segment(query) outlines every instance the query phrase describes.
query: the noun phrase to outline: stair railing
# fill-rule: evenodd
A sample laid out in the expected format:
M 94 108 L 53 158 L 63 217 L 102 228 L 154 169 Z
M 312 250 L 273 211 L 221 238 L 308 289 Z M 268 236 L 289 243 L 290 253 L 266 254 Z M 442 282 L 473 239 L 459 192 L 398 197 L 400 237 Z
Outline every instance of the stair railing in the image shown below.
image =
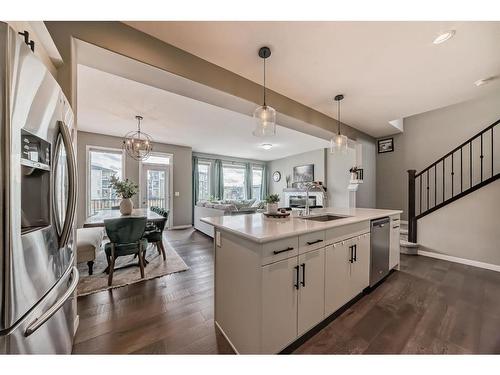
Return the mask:
M 494 152 L 495 143 L 494 130 L 500 123 L 500 119 L 472 137 L 418 173 L 413 169 L 408 171 L 408 241 L 417 243 L 417 220 L 462 197 L 486 185 L 500 177 L 500 173 L 495 173 L 495 156 L 498 154 Z M 497 158 L 496 163 L 500 162 Z

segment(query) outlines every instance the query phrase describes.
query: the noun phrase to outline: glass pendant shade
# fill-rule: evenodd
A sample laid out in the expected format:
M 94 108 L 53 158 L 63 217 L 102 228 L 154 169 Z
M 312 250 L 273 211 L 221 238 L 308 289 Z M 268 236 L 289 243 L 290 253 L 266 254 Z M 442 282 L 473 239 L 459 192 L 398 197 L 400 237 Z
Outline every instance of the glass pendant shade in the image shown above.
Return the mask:
M 127 133 L 124 137 L 122 148 L 126 151 L 129 156 L 135 160 L 146 160 L 150 155 L 153 148 L 152 139 L 148 134 L 141 131 L 140 126 L 141 116 L 135 116 L 138 121 L 138 130 Z
M 276 113 L 275 109 L 267 105 L 263 105 L 256 108 L 253 114 L 253 118 L 254 118 L 257 124 L 255 130 L 253 131 L 253 135 L 258 137 L 273 136 L 276 134 Z
M 343 154 L 347 153 L 347 147 L 348 139 L 345 135 L 339 134 L 337 134 L 331 139 L 330 144 L 331 142 L 330 149 L 331 153 L 334 153 Z

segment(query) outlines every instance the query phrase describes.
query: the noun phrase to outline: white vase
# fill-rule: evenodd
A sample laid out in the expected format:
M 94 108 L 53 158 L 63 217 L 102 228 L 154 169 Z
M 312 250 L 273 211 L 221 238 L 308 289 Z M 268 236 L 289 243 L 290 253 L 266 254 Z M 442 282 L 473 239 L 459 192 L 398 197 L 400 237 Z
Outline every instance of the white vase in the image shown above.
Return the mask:
M 357 180 L 357 173 L 351 173 L 351 179 L 352 181 Z
M 278 203 L 267 203 L 267 213 L 277 213 L 278 211 Z
M 120 213 L 123 215 L 130 215 L 132 212 L 133 207 L 133 203 L 131 199 L 129 198 L 125 199 L 122 199 L 119 206 L 120 208 Z

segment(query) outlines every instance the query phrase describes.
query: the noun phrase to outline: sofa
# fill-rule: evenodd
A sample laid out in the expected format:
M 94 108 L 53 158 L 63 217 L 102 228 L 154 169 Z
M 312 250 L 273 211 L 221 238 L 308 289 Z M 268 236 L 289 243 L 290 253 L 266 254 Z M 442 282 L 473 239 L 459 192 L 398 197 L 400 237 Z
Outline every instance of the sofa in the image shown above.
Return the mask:
M 233 215 L 250 214 L 260 212 L 264 212 L 266 203 L 263 201 L 255 199 L 250 199 L 248 200 L 233 200 L 211 201 L 205 201 L 201 200 L 197 202 L 194 208 L 194 228 L 213 238 L 214 236 L 214 227 L 201 221 L 201 218 L 208 217 L 213 217 Z

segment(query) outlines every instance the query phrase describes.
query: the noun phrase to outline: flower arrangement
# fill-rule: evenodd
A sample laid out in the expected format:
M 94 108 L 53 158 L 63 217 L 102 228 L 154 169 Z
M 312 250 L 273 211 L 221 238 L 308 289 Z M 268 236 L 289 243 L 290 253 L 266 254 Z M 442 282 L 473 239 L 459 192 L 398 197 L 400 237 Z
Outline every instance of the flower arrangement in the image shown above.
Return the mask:
M 286 181 L 286 185 L 288 189 L 290 187 L 291 177 L 290 175 L 287 175 L 285 179 Z
M 350 168 L 349 172 L 352 173 L 357 173 L 358 169 L 358 167 L 356 166 L 354 166 Z
M 129 199 L 138 193 L 138 185 L 135 183 L 127 179 L 123 181 L 118 179 L 114 174 L 111 178 L 110 186 L 116 190 L 117 195 L 123 199 Z

